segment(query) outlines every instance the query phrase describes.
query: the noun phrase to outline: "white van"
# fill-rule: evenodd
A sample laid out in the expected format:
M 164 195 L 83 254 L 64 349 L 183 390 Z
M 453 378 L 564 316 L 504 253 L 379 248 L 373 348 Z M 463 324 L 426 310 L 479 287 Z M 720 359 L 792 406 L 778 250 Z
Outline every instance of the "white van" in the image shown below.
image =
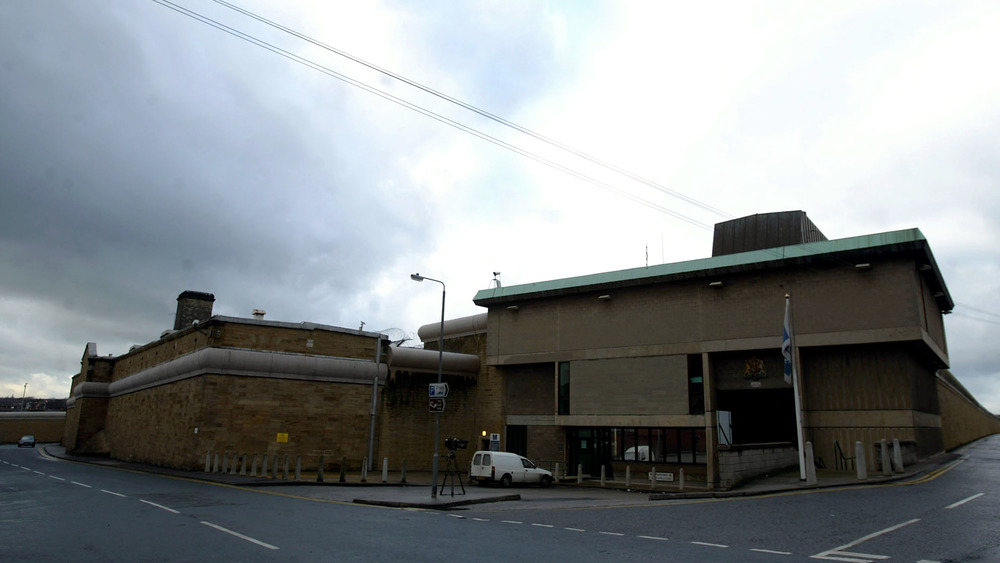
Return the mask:
M 553 479 L 552 472 L 536 467 L 534 463 L 519 455 L 507 452 L 478 451 L 474 454 L 470 467 L 469 476 L 471 481 L 480 484 L 491 482 L 499 482 L 501 486 L 507 487 L 514 483 L 536 483 L 543 487 L 551 486 Z

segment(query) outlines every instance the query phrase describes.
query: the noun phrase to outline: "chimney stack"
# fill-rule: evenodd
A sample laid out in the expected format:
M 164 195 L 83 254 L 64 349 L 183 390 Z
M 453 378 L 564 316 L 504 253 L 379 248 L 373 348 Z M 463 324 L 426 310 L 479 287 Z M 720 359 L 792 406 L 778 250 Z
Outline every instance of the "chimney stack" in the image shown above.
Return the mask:
M 193 291 L 184 291 L 177 298 L 178 303 L 175 318 L 174 330 L 181 330 L 190 327 L 196 322 L 203 322 L 209 319 L 212 315 L 213 305 L 215 298 L 213 294 Z
M 252 312 L 252 317 L 257 320 L 262 320 L 264 317 L 266 313 L 267 312 L 261 309 L 254 309 Z

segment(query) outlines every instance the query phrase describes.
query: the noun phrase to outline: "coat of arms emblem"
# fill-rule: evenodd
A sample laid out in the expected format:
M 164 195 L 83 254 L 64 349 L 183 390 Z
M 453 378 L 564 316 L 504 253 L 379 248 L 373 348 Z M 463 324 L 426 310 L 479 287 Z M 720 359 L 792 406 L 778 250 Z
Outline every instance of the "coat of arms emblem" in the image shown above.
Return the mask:
M 745 366 L 744 378 L 753 381 L 758 381 L 767 377 L 767 375 L 764 361 L 754 356 L 746 360 Z

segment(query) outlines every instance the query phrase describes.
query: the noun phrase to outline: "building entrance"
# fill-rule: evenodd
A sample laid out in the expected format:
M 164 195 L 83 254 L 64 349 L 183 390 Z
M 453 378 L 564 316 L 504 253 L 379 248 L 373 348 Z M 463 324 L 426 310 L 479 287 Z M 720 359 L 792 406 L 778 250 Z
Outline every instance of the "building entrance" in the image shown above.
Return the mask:
M 780 389 L 772 390 L 753 389 L 741 390 L 717 391 L 718 410 L 731 412 L 731 444 L 767 443 L 772 442 L 788 442 L 795 443 L 797 439 L 794 405 L 794 397 L 791 389 Z

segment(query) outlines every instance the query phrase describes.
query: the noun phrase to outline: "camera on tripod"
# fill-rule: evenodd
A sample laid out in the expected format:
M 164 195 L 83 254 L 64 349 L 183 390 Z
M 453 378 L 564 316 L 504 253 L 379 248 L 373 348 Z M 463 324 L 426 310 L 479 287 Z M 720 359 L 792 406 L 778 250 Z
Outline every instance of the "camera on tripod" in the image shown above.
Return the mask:
M 467 449 L 468 444 L 468 440 L 461 439 L 457 438 L 446 438 L 445 441 L 445 445 L 448 450 L 453 452 L 459 449 Z

